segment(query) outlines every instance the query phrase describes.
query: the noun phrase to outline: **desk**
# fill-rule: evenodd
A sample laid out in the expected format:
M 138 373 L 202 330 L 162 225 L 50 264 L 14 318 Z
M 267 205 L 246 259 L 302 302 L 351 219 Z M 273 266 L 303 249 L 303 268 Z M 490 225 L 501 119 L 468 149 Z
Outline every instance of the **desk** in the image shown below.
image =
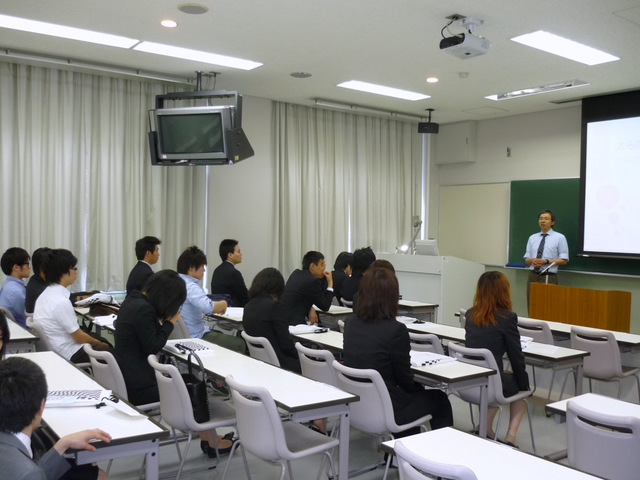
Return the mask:
M 335 387 L 321 383 L 207 342 L 201 339 L 190 339 L 190 341 L 199 343 L 210 348 L 211 352 L 198 352 L 206 371 L 218 381 L 223 381 L 226 376 L 231 374 L 239 382 L 254 385 L 260 385 L 267 389 L 279 407 L 289 413 L 292 420 L 298 423 L 331 416 L 340 416 L 339 445 L 339 479 L 348 480 L 349 434 L 349 404 L 359 400 L 358 396 L 343 391 Z M 186 361 L 187 355 L 173 353 L 165 349 L 165 353 L 170 354 Z
M 438 382 L 442 389 L 449 391 L 462 390 L 472 388 L 481 388 L 480 421 L 479 430 L 482 436 L 486 436 L 488 401 L 487 393 L 488 377 L 497 373 L 493 370 L 461 362 L 455 361 L 435 365 L 423 366 L 412 366 L 412 370 L 418 382 L 432 386 L 434 381 Z M 332 351 L 343 352 L 343 336 L 342 332 L 329 331 L 321 333 L 294 334 L 295 338 L 302 341 L 315 343 Z
M 338 323 L 339 320 L 345 321 L 347 317 L 353 314 L 353 309 L 349 307 L 334 305 L 332 304 L 328 311 L 323 311 L 315 305 L 313 307 L 316 311 L 318 315 L 319 323 L 322 326 L 330 328 L 333 330 L 339 330 Z
M 410 315 L 420 315 L 420 320 L 432 322 L 437 322 L 437 310 L 439 305 L 436 304 L 402 299 L 398 301 L 399 311 L 403 313 L 405 312 Z
M 401 440 L 405 446 L 418 455 L 428 452 L 429 457 L 441 462 L 467 466 L 473 471 L 479 480 L 537 480 L 544 479 L 585 480 L 598 478 L 563 465 L 552 462 L 507 446 L 447 427 L 403 438 Z M 383 442 L 383 451 L 393 454 L 393 446 L 396 440 Z
M 623 332 L 608 330 L 613 333 L 616 340 L 621 351 L 629 351 L 636 352 L 640 351 L 640 335 Z M 548 324 L 553 334 L 568 340 L 570 334 L 572 325 L 570 324 L 545 320 L 535 319 L 531 320 L 542 321 Z M 591 327 L 581 327 L 588 330 L 599 330 Z M 529 319 L 526 317 L 522 317 L 520 318 Z
M 525 362 L 530 365 L 539 366 L 546 368 L 555 367 L 556 369 L 565 368 L 573 368 L 575 375 L 575 390 L 577 396 L 582 392 L 583 366 L 583 358 L 590 354 L 584 351 L 532 342 L 523 350 L 525 357 Z M 407 327 L 410 331 L 421 333 L 429 333 L 437 335 L 439 338 L 464 343 L 465 341 L 465 328 L 446 325 L 429 323 L 408 324 Z
M 88 407 L 44 408 L 43 420 L 58 438 L 81 430 L 98 427 L 104 430 L 112 436 L 112 443 L 95 442 L 96 452 L 91 452 L 82 450 L 74 453 L 78 464 L 98 462 L 120 457 L 143 454 L 146 456 L 146 478 L 150 480 L 158 479 L 159 473 L 158 453 L 159 439 L 170 436 L 166 428 L 144 415 L 131 417 L 111 407 L 107 406 L 99 409 Z M 98 383 L 54 352 L 39 352 L 35 353 L 16 354 L 38 364 L 45 373 L 49 390 L 68 390 L 101 388 Z
M 575 397 L 548 404 L 546 407 L 546 411 L 552 414 L 556 415 L 556 419 L 560 421 L 566 416 L 567 404 L 570 400 L 586 407 L 594 410 L 605 411 L 611 415 L 629 416 L 640 417 L 640 404 L 632 403 L 610 397 L 592 393 L 587 393 Z
M 30 332 L 20 325 L 7 318 L 7 323 L 9 328 L 10 338 L 9 342 L 7 342 L 7 351 L 12 353 L 25 352 L 35 352 L 35 344 L 40 338 Z

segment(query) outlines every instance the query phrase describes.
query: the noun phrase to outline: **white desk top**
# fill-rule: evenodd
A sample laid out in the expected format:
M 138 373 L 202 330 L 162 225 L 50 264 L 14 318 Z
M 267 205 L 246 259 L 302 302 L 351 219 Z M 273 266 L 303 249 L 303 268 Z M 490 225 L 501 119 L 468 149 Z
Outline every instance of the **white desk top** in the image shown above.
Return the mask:
M 349 307 L 341 306 L 332 304 L 328 311 L 324 311 L 315 305 L 312 307 L 317 311 L 322 314 L 333 315 L 340 315 L 338 316 L 353 314 L 353 309 Z
M 416 375 L 424 376 L 429 378 L 448 383 L 482 377 L 494 374 L 493 370 L 462 362 L 454 361 L 434 365 L 418 366 L 412 366 L 412 369 Z M 331 350 L 338 351 L 343 351 L 343 334 L 335 331 L 327 331 L 329 332 L 300 334 L 294 335 L 297 338 L 321 344 Z
M 629 416 L 640 417 L 640 405 L 635 403 L 628 402 L 614 398 L 591 393 L 587 393 L 575 397 L 548 404 L 546 408 L 549 412 L 561 415 L 566 415 L 568 401 L 575 402 L 588 408 L 599 411 L 605 411 L 610 415 Z
M 38 339 L 38 337 L 27 330 L 20 325 L 9 319 L 7 319 L 10 334 L 10 338 L 9 343 L 16 341 L 30 340 L 34 341 Z
M 618 343 L 634 346 L 640 346 L 640 335 L 609 330 L 613 333 Z M 566 323 L 535 319 L 530 320 L 539 320 L 548 324 L 552 332 L 561 333 L 561 334 L 570 335 L 572 325 Z M 581 327 L 590 330 L 607 330 L 605 329 L 597 329 L 589 327 Z M 518 317 L 520 318 L 529 319 L 528 317 Z
M 436 304 L 429 303 L 418 301 L 414 301 L 410 300 L 400 299 L 398 303 L 399 306 L 407 308 L 428 307 L 437 307 L 440 305 Z
M 217 319 L 231 322 L 236 323 L 241 323 L 242 321 L 244 308 L 240 307 L 231 307 L 223 314 L 216 314 L 218 313 L 208 315 Z
M 401 440 L 405 446 L 419 455 L 424 454 L 441 462 L 467 466 L 473 471 L 479 480 L 534 480 L 545 479 L 582 480 L 599 478 L 590 475 L 507 446 L 447 427 L 403 438 Z M 391 451 L 396 440 L 383 442 L 383 450 Z
M 187 339 L 192 342 L 196 342 L 208 347 L 211 351 L 201 351 L 197 352 L 206 370 L 216 377 L 222 379 L 231 373 L 238 382 L 249 384 L 257 384 L 265 387 L 270 393 L 278 405 L 290 412 L 294 412 L 318 408 L 326 406 L 350 403 L 360 400 L 358 396 L 343 391 L 330 385 L 324 384 L 224 348 L 201 339 Z M 166 352 L 186 360 L 187 355 L 172 353 Z
M 110 406 L 106 406 L 99 409 L 92 407 L 77 407 L 45 408 L 43 418 L 47 425 L 60 437 L 85 429 L 100 428 L 112 436 L 111 445 L 147 438 L 156 438 L 168 436 L 170 432 L 144 415 L 130 416 Z M 15 355 L 32 360 L 40 366 L 45 373 L 49 390 L 77 390 L 102 388 L 97 382 L 61 357 L 53 352 L 36 352 Z M 99 441 L 96 445 L 103 443 Z

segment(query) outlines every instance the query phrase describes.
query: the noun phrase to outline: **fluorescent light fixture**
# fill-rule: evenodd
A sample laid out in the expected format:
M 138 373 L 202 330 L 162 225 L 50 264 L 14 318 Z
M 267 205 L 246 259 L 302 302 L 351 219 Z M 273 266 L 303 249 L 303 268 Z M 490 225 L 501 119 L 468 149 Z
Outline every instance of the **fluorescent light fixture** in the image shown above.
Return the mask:
M 430 96 L 418 93 L 370 83 L 354 80 L 344 82 L 337 85 L 339 87 L 345 88 L 392 97 L 397 98 L 414 101 L 430 98 Z
M 245 70 L 252 70 L 264 64 L 261 63 L 222 55 L 179 47 L 151 42 L 143 41 L 136 45 L 133 49 L 139 51 L 189 60 Z
M 617 57 L 597 49 L 581 44 L 577 42 L 545 31 L 541 30 L 512 38 L 511 40 L 534 48 L 591 66 L 618 60 L 620 59 Z
M 503 100 L 517 98 L 530 95 L 545 93 L 572 88 L 590 85 L 590 83 L 582 80 L 566 80 L 568 81 L 557 82 L 535 87 L 530 87 L 503 93 L 495 94 L 484 97 L 490 100 Z
M 16 30 L 58 37 L 121 48 L 130 48 L 139 42 L 139 40 L 130 38 L 98 32 L 61 25 L 32 20 L 5 15 L 0 15 L 0 27 Z

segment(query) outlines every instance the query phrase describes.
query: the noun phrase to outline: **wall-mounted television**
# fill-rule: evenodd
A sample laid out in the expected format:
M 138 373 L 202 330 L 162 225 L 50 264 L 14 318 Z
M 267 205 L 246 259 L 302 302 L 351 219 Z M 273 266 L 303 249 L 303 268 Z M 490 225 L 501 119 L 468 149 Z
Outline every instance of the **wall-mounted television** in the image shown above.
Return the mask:
M 165 108 L 163 103 L 167 96 L 159 96 L 156 101 L 157 108 L 149 112 L 150 130 L 148 135 L 152 164 L 157 165 L 215 165 L 232 164 L 255 154 L 240 125 L 241 111 L 241 103 L 236 100 L 236 105 L 196 106 Z M 193 94 L 183 94 L 176 99 L 204 98 L 216 92 L 197 92 Z

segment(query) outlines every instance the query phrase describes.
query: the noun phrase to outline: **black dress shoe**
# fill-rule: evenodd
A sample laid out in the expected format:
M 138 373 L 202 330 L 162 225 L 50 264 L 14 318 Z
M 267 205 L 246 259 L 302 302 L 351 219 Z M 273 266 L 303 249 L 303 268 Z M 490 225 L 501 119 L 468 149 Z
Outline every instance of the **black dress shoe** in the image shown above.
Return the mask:
M 211 458 L 216 458 L 216 453 L 215 448 L 210 446 L 207 441 L 201 441 L 201 447 L 203 454 L 207 454 Z M 233 437 L 233 432 L 230 433 L 221 438 L 232 441 L 232 445 L 228 447 L 224 448 L 219 448 L 218 451 L 219 454 L 222 455 L 230 452 L 233 446 L 237 439 L 229 438 L 224 438 L 230 435 Z

